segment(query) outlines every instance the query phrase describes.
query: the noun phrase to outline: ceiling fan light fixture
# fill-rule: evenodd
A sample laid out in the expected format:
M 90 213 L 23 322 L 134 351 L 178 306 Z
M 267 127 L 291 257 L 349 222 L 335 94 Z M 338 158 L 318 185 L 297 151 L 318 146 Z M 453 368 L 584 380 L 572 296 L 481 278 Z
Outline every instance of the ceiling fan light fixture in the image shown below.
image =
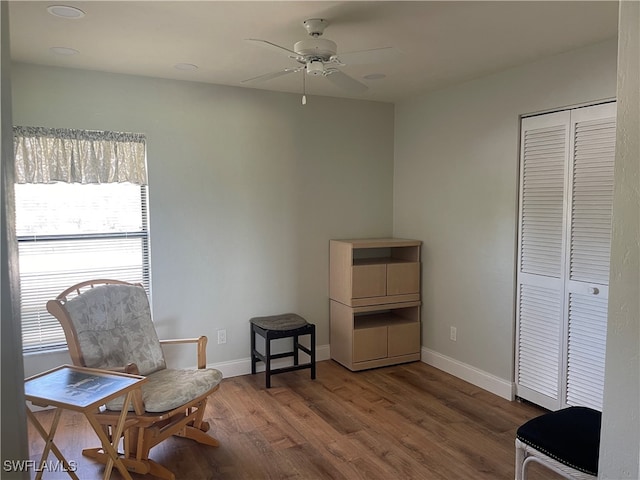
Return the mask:
M 324 66 L 322 61 L 310 61 L 309 63 L 308 61 L 306 68 L 307 74 L 316 76 L 318 75 L 322 75 L 324 72 Z
M 332 56 L 336 55 L 337 47 L 336 43 L 330 40 L 322 38 L 314 38 L 312 37 L 296 42 L 294 46 L 294 52 L 302 57 L 316 57 L 324 59 L 326 62 Z

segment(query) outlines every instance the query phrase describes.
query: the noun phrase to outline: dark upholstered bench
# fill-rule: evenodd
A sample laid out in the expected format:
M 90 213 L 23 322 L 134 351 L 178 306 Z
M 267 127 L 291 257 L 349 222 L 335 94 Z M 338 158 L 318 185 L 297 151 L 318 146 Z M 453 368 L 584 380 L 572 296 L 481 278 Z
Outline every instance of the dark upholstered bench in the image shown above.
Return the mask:
M 526 466 L 531 461 L 535 461 L 570 479 L 597 479 L 600 438 L 601 420 L 601 412 L 585 407 L 569 407 L 558 411 L 545 414 L 528 421 L 517 430 L 516 439 L 516 480 L 526 480 Z
M 297 314 L 290 313 L 286 314 L 252 318 L 250 322 L 251 326 L 251 368 L 252 374 L 256 374 L 256 365 L 259 360 L 265 362 L 266 388 L 271 388 L 271 375 L 309 368 L 311 372 L 311 379 L 316 379 L 315 331 L 315 325 L 309 323 L 303 318 Z M 293 338 L 293 350 L 288 352 L 271 354 L 271 339 Z M 294 365 L 275 369 L 271 368 L 271 360 L 285 357 L 294 357 Z M 256 348 L 256 333 L 265 339 L 265 354 L 260 353 Z M 310 363 L 299 364 L 299 351 L 302 351 L 310 356 Z M 298 342 L 301 335 L 310 335 L 310 347 L 308 348 Z

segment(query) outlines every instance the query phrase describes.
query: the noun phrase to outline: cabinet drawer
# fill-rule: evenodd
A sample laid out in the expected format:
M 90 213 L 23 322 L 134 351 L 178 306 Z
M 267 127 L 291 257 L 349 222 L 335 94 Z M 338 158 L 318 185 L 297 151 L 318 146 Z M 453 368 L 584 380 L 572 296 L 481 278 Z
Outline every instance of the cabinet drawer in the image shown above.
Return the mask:
M 354 265 L 352 268 L 352 297 L 356 298 L 377 297 L 386 295 L 386 280 L 387 274 L 386 269 L 386 265 L 381 265 L 376 264 L 372 265 Z
M 420 353 L 420 322 L 405 322 L 401 323 L 388 325 L 388 356 L 390 357 L 416 353 Z
M 358 362 L 383 358 L 387 357 L 387 326 L 381 326 L 379 327 L 355 329 L 353 340 L 353 361 Z
M 387 265 L 387 282 L 386 295 L 396 295 L 418 293 L 420 292 L 420 263 L 416 262 L 410 262 L 406 263 L 392 263 Z

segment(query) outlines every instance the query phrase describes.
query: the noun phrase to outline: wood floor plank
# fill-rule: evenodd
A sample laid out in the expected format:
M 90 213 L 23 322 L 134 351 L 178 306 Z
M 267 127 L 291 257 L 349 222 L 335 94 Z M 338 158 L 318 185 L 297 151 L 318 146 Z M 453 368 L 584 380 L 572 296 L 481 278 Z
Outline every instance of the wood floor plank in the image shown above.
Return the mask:
M 204 418 L 212 425 L 210 433 L 220 441 L 219 448 L 208 447 L 183 438 L 171 438 L 151 450 L 151 458 L 175 473 L 178 480 L 259 480 L 266 479 L 316 480 L 394 480 L 398 479 L 441 480 L 510 480 L 514 477 L 515 433 L 519 425 L 544 412 L 537 407 L 524 403 L 510 402 L 420 362 L 357 372 L 351 372 L 331 360 L 317 363 L 317 380 L 310 380 L 308 370 L 273 376 L 271 389 L 264 388 L 264 374 L 242 376 L 224 379 L 220 389 L 210 398 Z M 62 416 L 56 441 L 67 458 L 78 463 L 78 476 L 84 480 L 101 479 L 103 467 L 80 455 L 81 449 L 97 446 L 97 440 L 84 417 L 66 411 Z M 37 460 L 45 444 L 31 427 L 29 431 L 31 458 Z M 534 465 L 529 474 L 529 480 L 548 480 L 561 478 L 547 470 Z M 69 478 L 63 472 L 46 472 L 45 480 Z M 44 411 L 36 414 L 46 426 L 51 423 L 52 413 Z M 153 480 L 147 476 L 131 474 L 135 480 Z M 121 479 L 119 472 L 113 472 L 112 479 Z

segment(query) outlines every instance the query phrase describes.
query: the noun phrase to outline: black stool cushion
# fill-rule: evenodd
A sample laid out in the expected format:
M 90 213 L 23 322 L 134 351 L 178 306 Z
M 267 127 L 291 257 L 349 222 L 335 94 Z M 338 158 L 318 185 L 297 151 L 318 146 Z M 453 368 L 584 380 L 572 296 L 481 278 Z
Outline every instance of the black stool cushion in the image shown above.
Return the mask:
M 282 331 L 293 330 L 308 325 L 307 321 L 299 315 L 291 313 L 262 317 L 255 317 L 250 320 L 251 323 L 265 330 L 273 330 Z
M 552 458 L 566 465 L 588 474 L 597 475 L 598 466 L 601 420 L 601 412 L 585 407 L 570 407 L 554 412 L 548 413 L 528 421 L 519 428 L 516 435 L 519 440 Z

